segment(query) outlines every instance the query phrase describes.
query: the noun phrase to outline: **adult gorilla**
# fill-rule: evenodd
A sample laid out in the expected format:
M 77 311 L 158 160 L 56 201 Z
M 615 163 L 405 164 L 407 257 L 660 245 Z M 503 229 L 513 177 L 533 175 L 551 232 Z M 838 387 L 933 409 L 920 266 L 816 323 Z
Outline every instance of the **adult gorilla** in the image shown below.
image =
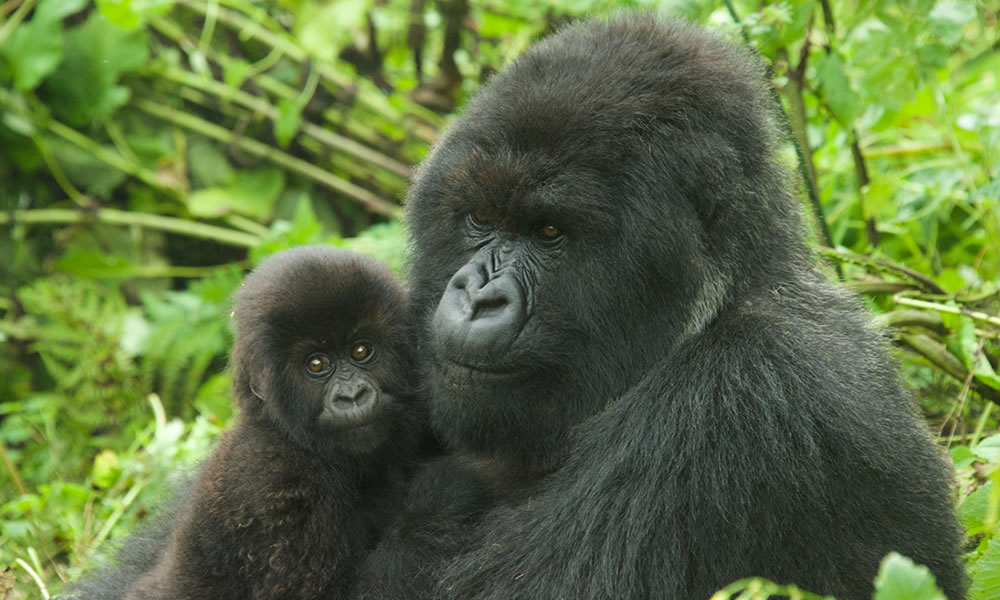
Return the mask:
M 707 598 L 717 587 L 743 576 L 761 575 L 847 600 L 870 597 L 879 560 L 894 550 L 930 567 L 950 599 L 963 598 L 963 573 L 958 560 L 960 535 L 949 502 L 949 472 L 898 381 L 883 339 L 870 328 L 861 306 L 814 271 L 787 169 L 775 157 L 779 141 L 761 67 L 741 48 L 690 27 L 633 17 L 572 26 L 538 44 L 482 90 L 433 151 L 418 174 L 408 205 L 413 251 L 411 274 L 418 319 L 425 324 L 434 427 L 457 452 L 456 470 L 468 467 L 488 481 L 517 481 L 516 491 L 497 486 L 499 496 L 477 525 L 461 529 L 461 552 L 442 561 L 431 581 L 437 596 L 456 598 Z M 458 495 L 467 481 L 432 471 L 438 485 L 415 485 L 429 497 L 410 499 L 415 505 Z M 384 565 L 408 559 L 382 547 L 374 561 Z

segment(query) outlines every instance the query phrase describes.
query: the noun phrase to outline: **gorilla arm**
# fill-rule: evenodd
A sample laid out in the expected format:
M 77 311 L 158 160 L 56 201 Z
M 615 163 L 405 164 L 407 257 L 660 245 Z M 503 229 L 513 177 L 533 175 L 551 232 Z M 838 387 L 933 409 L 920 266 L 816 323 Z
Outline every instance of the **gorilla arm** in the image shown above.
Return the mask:
M 256 600 L 297 599 L 343 597 L 358 565 L 341 564 L 358 553 L 343 551 L 339 556 L 330 552 L 330 536 L 339 536 L 337 547 L 355 549 L 368 548 L 371 536 L 364 527 L 359 527 L 351 506 L 357 503 L 357 491 L 343 484 L 343 476 L 329 471 L 318 458 L 289 444 L 282 435 L 270 427 L 249 423 L 242 423 L 228 433 L 203 468 L 188 510 L 180 516 L 163 559 L 155 568 L 138 580 L 129 593 L 128 600 L 171 599 L 204 599 L 246 597 Z
M 951 599 L 962 594 L 961 570 L 953 562 L 959 537 L 948 506 L 947 472 L 897 382 L 880 343 L 871 341 L 860 318 L 817 324 L 814 317 L 802 314 L 802 299 L 768 309 L 735 311 L 677 347 L 651 374 L 603 412 L 579 426 L 568 461 L 530 501 L 492 510 L 472 537 L 478 545 L 445 567 L 441 596 L 466 599 L 615 598 L 704 599 L 729 582 L 748 576 L 761 576 L 846 600 L 871 598 L 871 584 L 882 556 L 893 549 L 928 565 Z M 931 549 L 918 541 L 936 538 L 941 544 Z M 843 371 L 831 372 L 829 364 L 843 365 Z
M 430 597 L 435 581 L 428 566 L 443 558 L 457 555 L 467 540 L 469 530 L 495 500 L 495 489 L 503 483 L 485 477 L 482 471 L 461 458 L 448 456 L 428 464 L 413 481 L 402 510 L 385 531 L 376 549 L 365 559 L 352 598 L 401 600 Z

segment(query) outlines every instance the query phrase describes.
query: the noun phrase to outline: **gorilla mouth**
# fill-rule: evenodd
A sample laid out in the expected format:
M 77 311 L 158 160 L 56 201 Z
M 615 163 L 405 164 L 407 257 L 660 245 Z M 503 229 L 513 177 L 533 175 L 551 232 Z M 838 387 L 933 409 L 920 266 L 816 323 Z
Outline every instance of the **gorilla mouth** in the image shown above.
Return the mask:
M 445 360 L 437 363 L 435 368 L 438 383 L 444 387 L 455 390 L 472 387 L 477 388 L 492 388 L 501 389 L 509 386 L 507 384 L 522 377 L 519 370 L 505 365 L 476 363 L 472 364 L 450 360 Z
M 516 374 L 518 371 L 515 367 L 482 361 L 466 362 L 462 362 L 454 360 L 444 360 L 441 369 L 446 372 L 449 371 L 472 372 L 483 376 L 502 377 L 508 377 Z

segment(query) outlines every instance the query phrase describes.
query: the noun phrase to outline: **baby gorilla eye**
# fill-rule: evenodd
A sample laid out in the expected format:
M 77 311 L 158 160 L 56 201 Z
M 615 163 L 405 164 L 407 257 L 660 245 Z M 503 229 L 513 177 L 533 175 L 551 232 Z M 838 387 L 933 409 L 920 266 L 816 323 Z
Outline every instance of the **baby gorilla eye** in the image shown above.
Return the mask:
M 559 227 L 551 224 L 547 224 L 542 227 L 539 232 L 542 237 L 547 240 L 553 240 L 557 239 L 562 236 L 562 232 Z
M 332 366 L 329 357 L 323 354 L 318 353 L 310 355 L 307 359 L 305 367 L 308 373 L 312 375 L 322 375 L 330 371 Z
M 372 343 L 365 341 L 361 341 L 356 343 L 352 346 L 351 355 L 352 360 L 358 363 L 364 363 L 371 359 L 374 352 L 374 347 Z

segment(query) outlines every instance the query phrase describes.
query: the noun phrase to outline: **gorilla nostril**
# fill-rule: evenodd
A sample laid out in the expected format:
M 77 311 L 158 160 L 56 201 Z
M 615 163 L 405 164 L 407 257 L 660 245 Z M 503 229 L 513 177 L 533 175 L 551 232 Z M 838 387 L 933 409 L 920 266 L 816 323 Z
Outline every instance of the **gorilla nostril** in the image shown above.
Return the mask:
M 489 294 L 491 295 L 482 295 L 473 299 L 471 303 L 471 319 L 474 320 L 482 318 L 488 318 L 496 316 L 504 311 L 510 303 L 506 297 L 502 295 Z

